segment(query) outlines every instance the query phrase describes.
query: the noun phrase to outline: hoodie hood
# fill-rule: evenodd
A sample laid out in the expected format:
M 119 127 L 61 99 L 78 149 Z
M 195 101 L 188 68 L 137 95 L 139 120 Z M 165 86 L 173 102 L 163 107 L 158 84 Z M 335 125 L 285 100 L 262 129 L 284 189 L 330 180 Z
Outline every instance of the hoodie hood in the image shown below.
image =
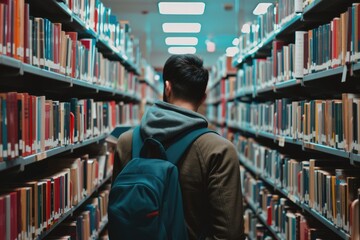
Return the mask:
M 207 120 L 200 114 L 193 111 L 182 108 L 175 105 L 171 104 L 161 101 L 156 101 L 153 106 L 149 107 L 143 117 L 140 125 L 140 129 L 141 133 L 144 138 L 151 137 L 155 138 L 161 142 L 165 142 L 169 141 L 178 135 L 193 129 L 204 128 L 208 126 Z

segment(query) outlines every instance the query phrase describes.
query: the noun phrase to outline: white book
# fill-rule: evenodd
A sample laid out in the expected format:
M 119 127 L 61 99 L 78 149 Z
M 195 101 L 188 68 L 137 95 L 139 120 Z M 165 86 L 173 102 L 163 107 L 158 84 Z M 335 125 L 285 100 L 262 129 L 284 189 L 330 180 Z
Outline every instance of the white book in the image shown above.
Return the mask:
M 294 0 L 294 12 L 297 13 L 302 13 L 303 11 L 303 0 Z
M 295 36 L 295 68 L 294 77 L 297 78 L 303 78 L 304 74 L 304 37 L 305 31 L 296 31 Z

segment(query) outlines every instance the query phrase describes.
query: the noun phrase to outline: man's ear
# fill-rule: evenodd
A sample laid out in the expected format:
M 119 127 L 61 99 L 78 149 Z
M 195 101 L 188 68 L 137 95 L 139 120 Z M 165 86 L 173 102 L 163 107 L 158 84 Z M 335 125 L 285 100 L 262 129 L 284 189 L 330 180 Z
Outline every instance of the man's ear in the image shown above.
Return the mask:
M 167 80 L 165 82 L 165 93 L 168 100 L 171 94 L 172 89 L 171 82 Z

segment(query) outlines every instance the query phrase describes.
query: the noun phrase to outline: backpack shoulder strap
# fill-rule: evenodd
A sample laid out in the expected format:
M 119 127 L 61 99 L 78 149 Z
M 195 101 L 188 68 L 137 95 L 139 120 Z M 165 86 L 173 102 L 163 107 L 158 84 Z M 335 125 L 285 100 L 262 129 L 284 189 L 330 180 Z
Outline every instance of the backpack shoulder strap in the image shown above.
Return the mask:
M 167 148 L 166 153 L 168 161 L 169 161 L 175 165 L 177 164 L 181 157 L 185 152 L 188 148 L 197 138 L 206 133 L 212 132 L 216 134 L 219 134 L 207 128 L 202 128 L 190 132 L 170 146 Z
M 143 141 L 140 132 L 140 126 L 136 126 L 133 131 L 132 138 L 132 158 L 139 158 L 140 156 L 140 152 L 143 145 Z

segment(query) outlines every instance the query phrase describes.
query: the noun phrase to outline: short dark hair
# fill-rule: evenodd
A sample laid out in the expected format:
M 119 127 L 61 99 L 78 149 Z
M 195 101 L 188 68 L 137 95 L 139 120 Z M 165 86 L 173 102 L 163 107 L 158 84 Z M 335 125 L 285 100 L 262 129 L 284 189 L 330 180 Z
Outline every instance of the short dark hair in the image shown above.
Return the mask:
M 203 60 L 195 55 L 189 54 L 183 55 L 172 55 L 166 62 L 164 66 L 163 73 L 164 87 L 165 89 L 165 81 L 169 81 L 172 86 L 172 90 L 174 97 L 197 104 L 202 100 L 205 94 L 209 76 L 208 70 L 203 66 Z

